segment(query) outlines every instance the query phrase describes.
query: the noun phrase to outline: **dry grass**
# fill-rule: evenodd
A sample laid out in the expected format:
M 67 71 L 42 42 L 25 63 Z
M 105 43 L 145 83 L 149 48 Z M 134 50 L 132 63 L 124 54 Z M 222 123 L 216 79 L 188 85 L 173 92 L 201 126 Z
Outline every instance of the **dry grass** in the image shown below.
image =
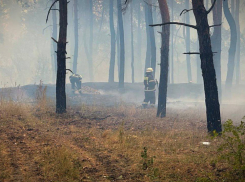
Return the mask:
M 213 160 L 217 158 L 217 144 L 219 144 L 219 139 L 212 141 L 206 133 L 205 113 L 201 112 L 198 108 L 192 110 L 180 108 L 168 109 L 168 118 L 160 119 L 155 117 L 156 112 L 154 109 L 144 110 L 122 104 L 113 107 L 91 106 L 83 105 L 79 107 L 70 107 L 65 115 L 56 115 L 54 107 L 45 101 L 45 95 L 40 94 L 39 101 L 34 105 L 29 105 L 4 101 L 0 102 L 0 181 L 218 181 L 226 179 L 225 175 L 228 169 L 227 164 L 223 163 L 214 164 Z M 147 169 L 143 169 L 143 164 L 152 158 L 154 163 L 149 163 Z M 142 157 L 143 147 L 147 147 L 147 157 Z M 207 146 L 200 144 L 204 141 L 211 141 L 211 145 Z

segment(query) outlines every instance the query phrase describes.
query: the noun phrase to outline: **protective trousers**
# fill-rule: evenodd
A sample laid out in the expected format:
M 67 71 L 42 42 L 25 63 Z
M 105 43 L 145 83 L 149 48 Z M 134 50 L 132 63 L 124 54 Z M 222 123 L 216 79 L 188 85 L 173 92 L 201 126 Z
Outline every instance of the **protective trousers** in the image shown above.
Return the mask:
M 146 107 L 149 101 L 151 105 L 155 105 L 155 91 L 145 91 L 145 98 L 143 104 L 144 107 Z

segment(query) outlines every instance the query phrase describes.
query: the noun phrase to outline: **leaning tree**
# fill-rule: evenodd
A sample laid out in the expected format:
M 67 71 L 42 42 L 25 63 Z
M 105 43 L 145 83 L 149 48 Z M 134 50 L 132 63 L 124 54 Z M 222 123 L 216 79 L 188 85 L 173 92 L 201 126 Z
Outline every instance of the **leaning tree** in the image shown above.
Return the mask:
M 67 51 L 66 53 L 67 35 L 67 4 L 68 4 L 67 0 L 55 0 L 49 9 L 46 21 L 47 22 L 51 10 L 54 11 L 58 10 L 60 15 L 59 22 L 60 26 L 59 33 L 59 37 L 58 41 L 56 40 L 52 37 L 52 38 L 57 44 L 57 51 L 55 51 L 57 54 L 57 70 L 56 89 L 56 113 L 62 114 L 61 113 L 66 113 L 66 94 L 65 90 L 66 70 L 66 57 Z M 59 2 L 59 9 L 52 9 L 55 4 L 55 3 Z
M 176 24 L 185 26 L 193 28 L 197 30 L 199 42 L 199 53 L 195 52 L 191 53 L 191 51 L 185 54 L 200 54 L 201 62 L 201 66 L 204 84 L 205 98 L 206 108 L 207 124 L 208 132 L 212 133 L 215 131 L 219 133 L 222 131 L 221 122 L 220 112 L 220 108 L 218 96 L 218 90 L 216 80 L 216 75 L 214 67 L 213 58 L 213 54 L 211 45 L 210 32 L 210 27 L 216 26 L 220 26 L 220 24 L 218 25 L 209 26 L 207 17 L 214 7 L 216 2 L 216 0 L 213 3 L 210 9 L 208 10 L 205 9 L 203 0 L 192 0 L 192 4 L 193 8 L 190 10 L 186 9 L 181 13 L 187 13 L 193 9 L 196 21 L 196 25 L 192 25 L 184 23 L 174 22 L 167 22 L 160 24 L 150 25 L 153 26 L 168 26 L 171 24 Z M 165 1 L 167 0 L 159 0 L 159 4 Z M 159 94 L 159 100 L 161 94 L 162 94 L 160 89 Z M 166 65 L 161 65 L 162 67 Z M 162 69 L 161 67 L 161 71 L 163 71 Z

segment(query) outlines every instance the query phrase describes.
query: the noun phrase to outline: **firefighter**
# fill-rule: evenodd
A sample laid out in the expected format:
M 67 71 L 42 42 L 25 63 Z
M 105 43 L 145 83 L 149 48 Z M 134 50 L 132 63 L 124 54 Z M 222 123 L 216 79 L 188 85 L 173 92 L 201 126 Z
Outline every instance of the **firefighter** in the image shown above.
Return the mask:
M 78 74 L 72 74 L 69 78 L 71 83 L 72 91 L 73 94 L 75 94 L 75 92 L 77 89 L 80 94 L 82 93 L 81 89 L 82 81 L 82 76 Z
M 145 98 L 143 104 L 142 103 L 143 108 L 146 108 L 148 104 L 149 101 L 150 103 L 150 104 L 153 108 L 155 105 L 155 93 L 156 89 L 155 88 L 156 84 L 156 80 L 154 78 L 153 73 L 153 69 L 151 68 L 147 68 L 146 73 L 144 78 L 145 94 Z

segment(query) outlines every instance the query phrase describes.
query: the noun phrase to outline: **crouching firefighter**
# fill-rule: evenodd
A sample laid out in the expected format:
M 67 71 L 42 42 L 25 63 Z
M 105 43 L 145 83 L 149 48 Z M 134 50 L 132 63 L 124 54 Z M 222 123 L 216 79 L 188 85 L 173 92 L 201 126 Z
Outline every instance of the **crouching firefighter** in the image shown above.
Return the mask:
M 82 76 L 78 74 L 73 74 L 69 77 L 71 84 L 72 90 L 72 94 L 76 94 L 75 93 L 77 89 L 79 93 L 82 94 L 81 88 L 82 82 Z
M 156 89 L 155 88 L 156 84 L 156 80 L 154 78 L 153 73 L 153 69 L 151 68 L 147 68 L 146 73 L 144 78 L 145 94 L 145 98 L 143 104 L 142 103 L 143 108 L 146 108 L 148 104 L 149 101 L 150 103 L 150 104 L 153 108 L 155 105 L 155 93 Z

